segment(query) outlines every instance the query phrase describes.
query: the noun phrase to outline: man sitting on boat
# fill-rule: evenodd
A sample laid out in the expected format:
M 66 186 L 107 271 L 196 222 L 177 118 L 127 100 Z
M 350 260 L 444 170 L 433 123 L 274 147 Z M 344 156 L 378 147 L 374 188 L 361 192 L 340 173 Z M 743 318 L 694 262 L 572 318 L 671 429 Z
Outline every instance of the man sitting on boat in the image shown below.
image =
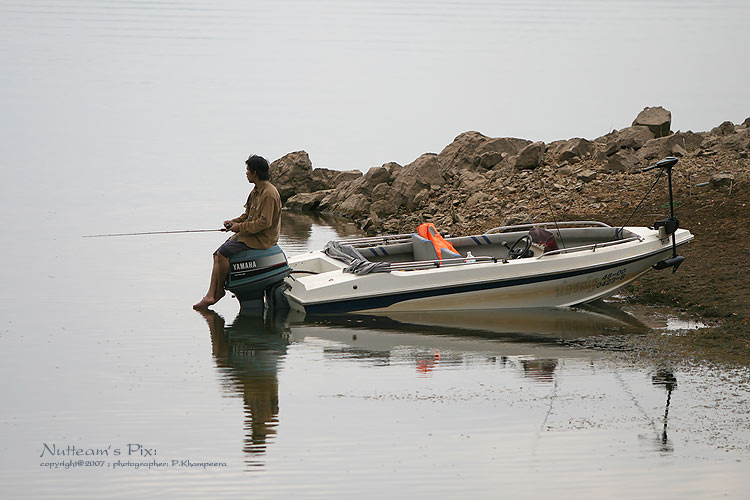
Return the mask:
M 270 182 L 270 168 L 268 163 L 262 156 L 252 155 L 246 161 L 246 174 L 248 181 L 254 185 L 245 205 L 245 213 L 236 218 L 224 221 L 225 230 L 236 233 L 223 243 L 213 255 L 213 264 L 209 289 L 206 295 L 197 303 L 193 305 L 193 309 L 205 309 L 219 301 L 226 294 L 224 286 L 229 270 L 229 259 L 237 253 L 251 249 L 267 249 L 276 244 L 280 233 L 281 221 L 281 200 L 278 191 Z

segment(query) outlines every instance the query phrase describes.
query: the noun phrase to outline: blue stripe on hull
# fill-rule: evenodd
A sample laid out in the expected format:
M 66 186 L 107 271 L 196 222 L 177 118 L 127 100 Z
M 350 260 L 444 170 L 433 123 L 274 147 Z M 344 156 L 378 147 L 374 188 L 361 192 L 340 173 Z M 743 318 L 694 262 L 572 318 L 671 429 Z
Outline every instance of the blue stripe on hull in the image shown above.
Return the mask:
M 316 304 L 304 305 L 306 313 L 312 315 L 336 314 L 354 311 L 385 308 L 397 303 L 409 300 L 487 290 L 558 280 L 603 271 L 637 262 L 671 250 L 671 248 L 666 248 L 654 253 L 624 261 L 617 262 L 583 270 L 569 271 L 554 274 L 514 279 L 506 279 L 498 281 L 467 285 L 461 285 L 437 289 L 423 290 L 390 294 L 386 296 L 371 297 Z

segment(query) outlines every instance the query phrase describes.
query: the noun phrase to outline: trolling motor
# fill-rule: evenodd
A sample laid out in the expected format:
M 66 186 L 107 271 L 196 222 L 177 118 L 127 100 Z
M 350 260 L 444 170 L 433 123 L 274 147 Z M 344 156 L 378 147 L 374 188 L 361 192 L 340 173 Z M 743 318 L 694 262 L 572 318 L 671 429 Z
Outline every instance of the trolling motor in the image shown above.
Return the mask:
M 676 238 L 675 233 L 679 227 L 679 221 L 674 214 L 674 207 L 672 181 L 672 167 L 678 162 L 678 158 L 672 157 L 667 157 L 653 165 L 645 168 L 641 171 L 646 172 L 653 169 L 660 168 L 667 172 L 669 189 L 670 217 L 656 221 L 654 224 L 654 229 L 658 230 L 660 239 L 665 240 L 670 234 L 672 238 L 672 257 L 658 262 L 654 265 L 654 269 L 661 270 L 672 267 L 674 274 L 685 258 L 676 254 Z

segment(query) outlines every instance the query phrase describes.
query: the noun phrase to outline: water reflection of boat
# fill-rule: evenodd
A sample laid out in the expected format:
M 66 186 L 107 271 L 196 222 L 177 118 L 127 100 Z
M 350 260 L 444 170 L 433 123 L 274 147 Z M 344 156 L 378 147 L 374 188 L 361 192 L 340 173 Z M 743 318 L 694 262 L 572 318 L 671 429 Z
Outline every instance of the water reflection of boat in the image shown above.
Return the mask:
M 560 341 L 596 335 L 644 333 L 647 328 L 636 319 L 605 302 L 578 308 L 512 309 L 390 313 L 308 317 L 291 312 L 288 321 L 292 337 L 296 340 L 306 337 L 318 337 L 347 344 L 357 349 L 375 352 L 387 352 L 398 346 L 455 351 L 467 351 L 507 355 L 532 354 L 536 357 L 572 356 L 572 351 Z
M 222 316 L 212 310 L 200 311 L 208 323 L 212 344 L 212 349 L 216 364 L 223 376 L 222 383 L 230 395 L 238 395 L 243 398 L 245 410 L 245 437 L 243 449 L 247 456 L 247 464 L 251 466 L 263 465 L 257 460 L 265 451 L 269 440 L 275 435 L 278 422 L 279 403 L 278 398 L 278 371 L 286 353 L 288 340 L 278 323 L 270 323 L 259 317 L 238 315 L 232 324 L 227 326 Z
M 380 329 L 418 332 L 439 335 L 443 334 L 454 335 L 468 334 L 507 341 L 536 341 L 545 342 L 579 338 L 595 335 L 644 333 L 647 329 L 639 320 L 604 301 L 575 308 L 541 308 L 416 312 L 402 312 L 340 315 L 334 316 L 306 317 L 310 322 L 346 326 L 367 326 Z

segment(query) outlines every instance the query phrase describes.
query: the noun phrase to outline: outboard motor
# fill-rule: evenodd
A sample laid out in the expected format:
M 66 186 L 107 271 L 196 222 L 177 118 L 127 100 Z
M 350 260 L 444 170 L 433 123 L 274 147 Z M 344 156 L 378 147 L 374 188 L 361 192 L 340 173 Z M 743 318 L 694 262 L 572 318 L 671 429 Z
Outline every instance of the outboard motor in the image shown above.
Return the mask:
M 265 307 L 264 296 L 267 290 L 280 283 L 291 271 L 284 253 L 278 245 L 274 245 L 268 249 L 264 250 L 250 249 L 230 257 L 230 269 L 225 288 L 233 293 L 239 300 L 243 313 L 262 313 Z

